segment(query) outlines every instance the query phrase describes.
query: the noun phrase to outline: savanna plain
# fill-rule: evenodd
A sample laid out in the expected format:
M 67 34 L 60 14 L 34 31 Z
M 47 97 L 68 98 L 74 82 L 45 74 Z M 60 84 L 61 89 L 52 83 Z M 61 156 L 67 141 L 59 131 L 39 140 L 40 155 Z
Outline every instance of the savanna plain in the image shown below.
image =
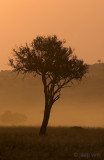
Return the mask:
M 41 137 L 38 135 L 39 131 L 39 127 L 0 127 L 0 160 L 71 160 L 76 159 L 74 160 L 81 159 L 96 159 L 96 160 L 100 159 L 104 160 L 104 129 L 102 128 L 92 128 L 72 127 L 48 127 L 47 134 L 46 136 Z

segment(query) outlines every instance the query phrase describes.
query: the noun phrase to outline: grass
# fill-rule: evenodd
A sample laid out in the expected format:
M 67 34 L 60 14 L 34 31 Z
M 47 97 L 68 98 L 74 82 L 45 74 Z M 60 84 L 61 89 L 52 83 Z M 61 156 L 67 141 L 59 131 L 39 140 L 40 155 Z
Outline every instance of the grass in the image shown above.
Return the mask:
M 98 128 L 90 128 L 64 127 L 49 127 L 47 131 L 48 134 L 44 137 L 40 137 L 38 136 L 39 130 L 39 128 L 31 127 L 0 127 L 0 160 L 71 160 L 76 159 L 74 160 L 83 159 L 81 160 L 86 159 L 86 160 L 90 159 L 94 159 L 98 160 L 99 159 L 104 160 L 104 129 Z

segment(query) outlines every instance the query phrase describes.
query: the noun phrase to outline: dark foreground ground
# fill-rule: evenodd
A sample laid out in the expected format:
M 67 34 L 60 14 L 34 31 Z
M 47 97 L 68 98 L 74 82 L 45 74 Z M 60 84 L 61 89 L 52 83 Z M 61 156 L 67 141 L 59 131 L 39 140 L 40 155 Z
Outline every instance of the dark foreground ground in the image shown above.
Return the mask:
M 92 159 L 97 160 L 99 159 L 104 160 L 104 129 L 84 128 L 85 129 L 79 128 L 74 127 L 72 128 L 48 128 L 48 135 L 44 137 L 40 137 L 38 136 L 39 128 L 27 127 L 4 127 L 6 128 L 0 127 L 0 160 L 75 160 L 79 159 L 84 160 L 82 159 L 88 160 Z

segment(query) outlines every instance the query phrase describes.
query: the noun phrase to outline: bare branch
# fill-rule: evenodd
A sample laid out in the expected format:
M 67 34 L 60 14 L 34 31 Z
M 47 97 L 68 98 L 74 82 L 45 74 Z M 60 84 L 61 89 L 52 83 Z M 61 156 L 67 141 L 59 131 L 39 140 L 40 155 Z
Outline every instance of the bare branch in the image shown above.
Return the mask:
M 53 103 L 59 99 L 60 98 L 60 94 L 58 95 L 53 99 Z

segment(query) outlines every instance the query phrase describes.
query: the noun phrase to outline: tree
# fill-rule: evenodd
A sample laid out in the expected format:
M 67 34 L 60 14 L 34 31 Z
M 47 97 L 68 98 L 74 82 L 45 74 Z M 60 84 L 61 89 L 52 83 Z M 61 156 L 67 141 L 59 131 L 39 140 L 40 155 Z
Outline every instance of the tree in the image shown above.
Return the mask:
M 57 36 L 55 35 L 53 36 L 46 36 L 48 37 L 41 36 L 37 36 L 29 46 L 26 42 L 26 46 L 22 46 L 17 49 L 13 49 L 13 53 L 14 57 L 9 59 L 9 63 L 10 65 L 13 69 L 13 71 L 20 72 L 24 74 L 29 73 L 33 73 L 35 77 L 37 75 L 41 76 L 44 88 L 45 101 L 45 105 L 44 114 L 42 125 L 40 129 L 40 135 L 45 135 L 47 127 L 51 109 L 53 105 L 60 97 L 62 88 L 69 87 L 71 86 L 72 80 L 81 80 L 83 76 L 84 76 L 88 69 L 88 65 L 84 64 L 83 60 L 78 60 L 76 56 L 73 55 L 73 51 L 70 46 L 68 48 L 64 46 L 65 42 L 65 41 L 58 40 Z
M 3 113 L 0 117 L 0 121 L 6 125 L 19 125 L 24 124 L 24 123 L 27 119 L 27 118 L 24 114 L 16 113 L 18 112 L 12 113 L 11 111 L 7 111 Z
M 99 60 L 96 61 L 100 64 L 101 62 L 100 58 Z

